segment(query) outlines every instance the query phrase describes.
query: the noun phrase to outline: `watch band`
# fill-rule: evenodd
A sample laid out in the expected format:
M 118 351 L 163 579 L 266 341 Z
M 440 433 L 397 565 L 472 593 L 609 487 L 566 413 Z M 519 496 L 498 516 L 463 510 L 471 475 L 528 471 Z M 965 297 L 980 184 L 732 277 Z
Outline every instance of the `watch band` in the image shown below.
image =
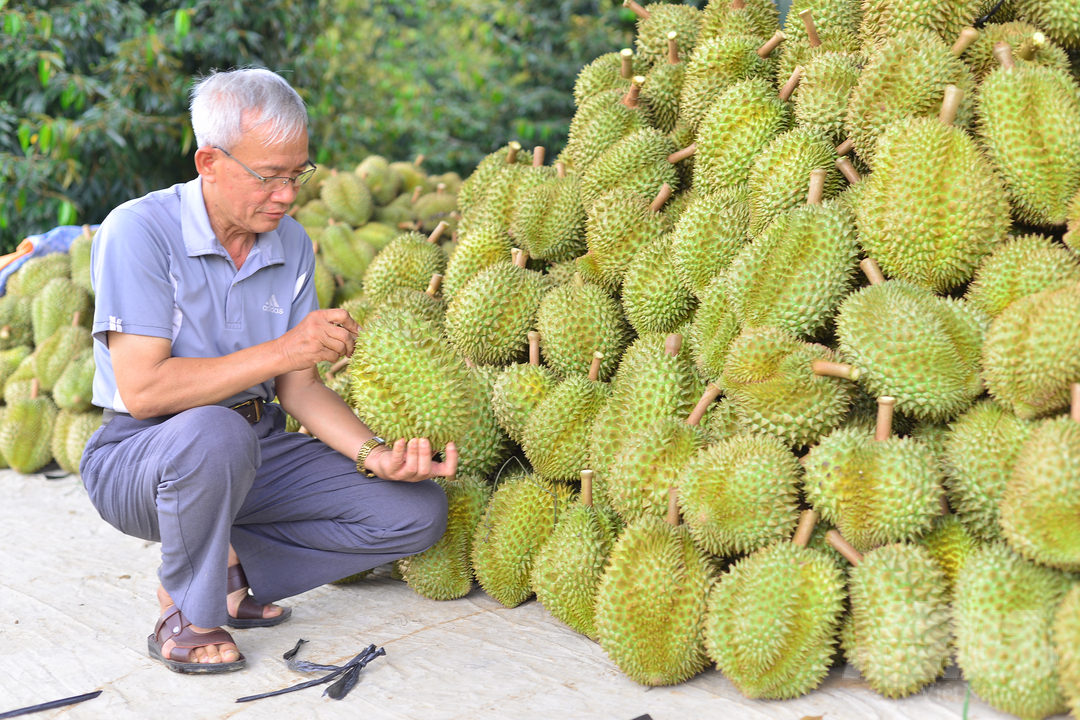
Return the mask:
M 365 467 L 365 461 L 372 450 L 376 447 L 385 445 L 385 441 L 382 438 L 375 436 L 364 443 L 359 450 L 356 459 L 356 467 L 358 472 L 369 478 L 374 478 L 376 475 Z

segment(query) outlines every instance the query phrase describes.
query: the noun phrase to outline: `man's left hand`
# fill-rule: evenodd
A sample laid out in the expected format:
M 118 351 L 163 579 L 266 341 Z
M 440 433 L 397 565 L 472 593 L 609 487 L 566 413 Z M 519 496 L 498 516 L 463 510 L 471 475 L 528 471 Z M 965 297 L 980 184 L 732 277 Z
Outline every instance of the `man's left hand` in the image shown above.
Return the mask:
M 391 446 L 381 446 L 372 450 L 365 462 L 366 467 L 377 476 L 384 479 L 406 482 L 416 482 L 435 477 L 448 477 L 457 474 L 458 452 L 455 444 L 451 442 L 446 445 L 443 462 L 433 462 L 431 444 L 427 438 L 414 438 L 410 440 L 399 439 Z

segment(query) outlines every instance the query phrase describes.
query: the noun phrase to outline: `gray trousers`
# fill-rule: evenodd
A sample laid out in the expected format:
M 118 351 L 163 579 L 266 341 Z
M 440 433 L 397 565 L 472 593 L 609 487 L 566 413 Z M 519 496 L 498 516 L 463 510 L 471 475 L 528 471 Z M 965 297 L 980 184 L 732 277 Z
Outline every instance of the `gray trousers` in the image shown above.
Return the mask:
M 141 420 L 119 414 L 97 431 L 87 445 L 80 470 L 91 501 L 103 519 L 126 534 L 161 543 L 160 582 L 179 607 L 196 626 L 217 627 L 226 623 L 226 570 L 229 544 L 235 547 L 257 603 L 266 604 L 427 549 L 440 539 L 446 528 L 447 499 L 436 482 L 406 483 L 367 478 L 356 471 L 355 462 L 307 435 L 284 432 L 285 413 L 278 405 L 268 404 L 261 420 L 253 425 L 233 410 L 218 406 L 198 407 L 169 417 Z

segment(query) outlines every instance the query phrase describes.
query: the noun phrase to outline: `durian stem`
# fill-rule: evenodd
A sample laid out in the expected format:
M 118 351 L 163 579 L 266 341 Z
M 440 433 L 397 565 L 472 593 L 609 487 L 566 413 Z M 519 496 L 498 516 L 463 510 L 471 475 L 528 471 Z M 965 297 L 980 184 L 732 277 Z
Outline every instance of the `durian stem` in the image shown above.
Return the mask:
M 815 48 L 820 46 L 822 42 L 816 28 L 811 10 L 807 9 L 800 12 L 799 16 L 803 23 L 806 29 L 809 41 L 810 47 Z
M 1036 54 L 1045 47 L 1046 39 L 1044 34 L 1040 32 L 1035 32 L 1030 39 L 1031 45 L 1031 58 L 1021 55 L 1025 59 L 1034 60 Z
M 855 381 L 860 377 L 861 371 L 853 365 L 817 359 L 811 362 L 811 370 L 816 375 L 840 378 Z
M 450 226 L 446 221 L 440 221 L 439 223 L 429 236 L 427 242 L 434 244 L 438 243 L 445 230 Z
M 872 258 L 866 258 L 858 263 L 872 286 L 885 282 L 886 280 L 877 262 Z
M 529 343 L 529 364 L 535 366 L 539 366 L 540 362 L 540 333 L 536 331 L 530 331 L 527 335 Z
M 80 311 L 74 311 L 72 318 L 72 322 L 71 327 L 78 327 L 81 320 L 82 312 Z
M 419 167 L 421 166 L 426 156 L 422 153 L 417 155 L 413 162 L 414 166 Z
M 343 369 L 348 365 L 350 361 L 350 357 L 343 357 L 334 363 L 328 370 L 326 375 L 335 375 Z
M 811 509 L 806 509 L 801 513 L 796 530 L 792 539 L 792 543 L 802 547 L 806 547 L 811 537 L 818 518 L 816 510 Z
M 1011 45 L 1004 41 L 998 41 L 993 48 L 993 54 L 1004 69 L 1011 70 L 1015 68 L 1015 61 L 1013 57 Z
M 723 391 L 713 383 L 709 383 L 704 393 L 686 420 L 686 424 L 692 426 L 698 426 L 707 412 L 709 407 Z
M 1073 421 L 1080 422 L 1080 383 L 1073 383 L 1071 386 L 1071 409 L 1070 416 Z
M 878 399 L 878 411 L 875 431 L 874 440 L 880 442 L 891 438 L 893 417 L 896 403 L 896 398 L 889 396 L 883 396 Z
M 593 488 L 594 472 L 589 469 L 584 469 L 580 472 L 581 484 L 581 501 L 584 506 L 589 507 L 593 507 Z
M 40 390 L 40 381 L 36 378 L 31 379 L 31 386 L 30 399 L 35 399 L 38 397 Z
M 432 298 L 438 293 L 444 278 L 442 274 L 437 273 L 433 274 L 425 293 Z
M 638 108 L 638 100 L 642 84 L 644 81 L 644 76 L 635 76 L 632 80 L 631 85 L 626 94 L 620 101 L 623 105 L 629 108 Z
M 807 205 L 817 205 L 822 203 L 824 194 L 827 171 L 822 168 L 816 168 L 810 172 L 807 201 Z
M 624 79 L 630 80 L 634 76 L 633 59 L 633 52 L 630 48 L 625 48 L 620 51 L 621 61 L 620 75 Z
M 841 156 L 836 160 L 835 165 L 841 173 L 850 184 L 855 184 L 862 181 L 862 177 L 858 172 L 849 158 Z
M 948 516 L 952 514 L 948 499 L 946 492 L 942 491 L 942 492 L 939 496 L 939 500 L 943 517 L 944 516 Z
M 445 183 L 439 183 L 436 187 L 436 194 L 441 195 L 445 192 L 447 187 Z
M 677 357 L 682 348 L 683 336 L 677 333 L 669 334 L 665 341 L 665 353 L 671 357 Z
M 660 212 L 666 202 L 669 200 L 673 193 L 672 188 L 665 182 L 656 196 L 650 205 L 651 212 Z
M 668 506 L 668 510 L 666 518 L 666 522 L 673 527 L 678 527 L 680 524 L 680 514 L 677 499 L 677 489 L 674 487 L 669 488 Z
M 784 102 L 788 101 L 800 83 L 805 70 L 802 66 L 796 66 L 789 78 L 780 90 L 779 95 L 779 99 Z
M 979 38 L 980 34 L 976 28 L 969 26 L 962 29 L 959 34 L 957 39 L 951 49 L 951 53 L 958 58 L 965 52 L 967 48 Z
M 781 31 L 777 31 L 768 41 L 757 50 L 757 54 L 763 59 L 767 59 L 786 38 L 786 35 Z
M 513 247 L 511 251 L 514 264 L 521 268 L 525 268 L 530 254 L 525 250 Z
M 639 4 L 633 0 L 624 0 L 623 6 L 631 9 L 641 20 L 648 20 L 651 16 L 647 10 Z
M 89 224 L 82 224 L 82 235 L 88 239 L 92 239 L 92 233 Z
M 346 281 L 342 275 L 339 274 L 334 276 L 334 280 L 336 287 L 340 288 L 344 286 Z
M 837 530 L 833 529 L 826 532 L 826 541 L 853 565 L 857 567 L 863 561 L 863 555 L 859 552 L 845 540 Z
M 732 0 L 731 9 L 736 10 L 740 10 L 745 8 L 745 0 Z
M 509 145 L 507 156 L 506 155 L 507 164 L 514 164 L 517 160 L 517 156 L 521 149 L 521 145 L 516 141 L 512 141 Z
M 5 325 L 0 328 L 0 339 L 6 340 L 10 338 L 11 334 L 11 325 Z
M 667 159 L 670 164 L 675 164 L 696 154 L 697 148 L 696 142 L 683 149 L 669 155 Z
M 545 158 L 545 148 L 542 146 L 535 146 L 533 153 L 533 167 L 536 168 L 543 167 Z
M 419 224 L 417 223 L 406 221 L 402 221 L 404 222 L 399 222 L 397 226 L 399 230 L 414 231 L 419 230 Z
M 667 34 L 668 46 L 668 62 L 673 65 L 680 63 L 679 51 L 677 39 L 677 34 L 674 30 Z
M 422 186 L 418 186 L 414 188 L 411 198 L 411 203 L 415 204 L 420 197 L 423 190 Z
M 854 144 L 852 138 L 846 138 L 841 144 L 836 147 L 835 151 L 838 156 L 847 156 L 854 148 Z
M 566 177 L 567 173 L 566 170 L 566 166 L 564 162 L 560 161 L 555 164 L 557 177 L 561 179 Z
M 604 353 L 597 351 L 594 352 L 592 361 L 588 375 L 588 377 L 591 382 L 597 382 L 599 379 L 599 375 L 601 363 L 604 358 Z
M 939 114 L 939 119 L 943 124 L 952 125 L 955 121 L 964 94 L 963 90 L 954 85 L 947 85 L 945 89 L 942 105 Z

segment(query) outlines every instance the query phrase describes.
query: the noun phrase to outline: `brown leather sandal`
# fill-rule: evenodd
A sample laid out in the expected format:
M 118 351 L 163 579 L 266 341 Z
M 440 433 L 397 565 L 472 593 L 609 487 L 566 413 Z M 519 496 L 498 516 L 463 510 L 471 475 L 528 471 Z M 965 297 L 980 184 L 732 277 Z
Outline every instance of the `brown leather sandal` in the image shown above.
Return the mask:
M 263 610 L 265 606 L 259 605 L 249 595 L 242 598 L 235 617 L 230 616 L 226 623 L 229 627 L 241 629 L 245 628 L 268 627 L 279 625 L 290 618 L 292 612 L 291 608 L 283 608 L 279 615 L 271 617 L 263 617 Z M 241 566 L 237 564 L 228 568 L 227 575 L 227 593 L 231 594 L 242 589 L 247 590 L 249 586 L 246 576 Z
M 191 623 L 174 604 L 166 609 L 156 624 L 154 633 L 148 636 L 148 649 L 151 657 L 160 661 L 174 672 L 189 674 L 213 674 L 233 672 L 245 668 L 246 660 L 242 653 L 237 661 L 226 663 L 202 663 L 192 659 L 191 651 L 195 648 L 226 643 L 236 644 L 230 634 L 223 630 L 219 629 L 206 633 L 200 633 L 190 629 Z M 176 646 L 169 652 L 169 656 L 165 657 L 162 651 L 164 644 L 172 638 Z

